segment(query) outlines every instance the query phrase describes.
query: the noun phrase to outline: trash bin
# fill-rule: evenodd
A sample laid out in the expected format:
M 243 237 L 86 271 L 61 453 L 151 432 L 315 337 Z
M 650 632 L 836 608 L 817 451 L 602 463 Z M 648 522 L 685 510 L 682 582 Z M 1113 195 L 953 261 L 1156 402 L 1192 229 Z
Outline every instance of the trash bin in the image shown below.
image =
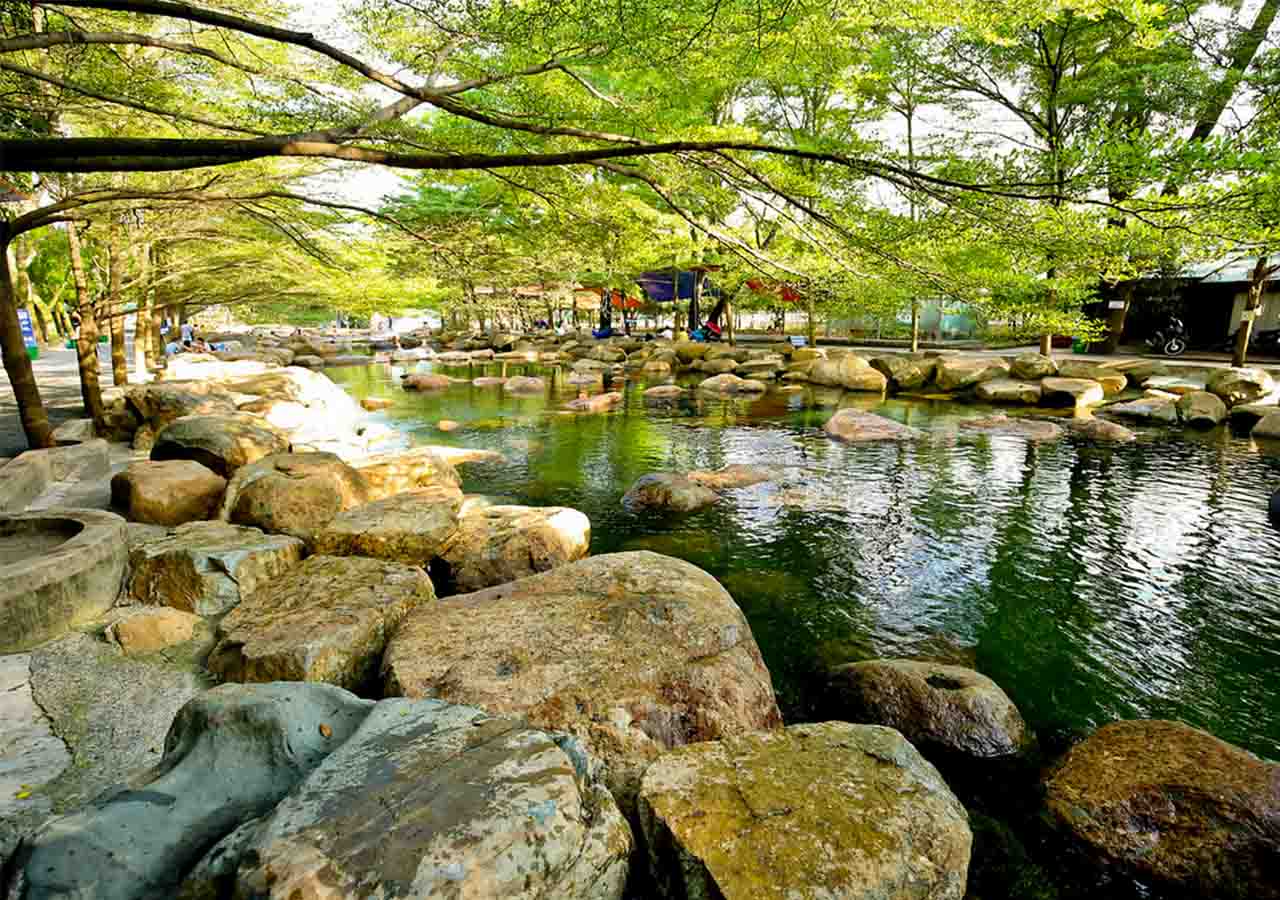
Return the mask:
M 30 359 L 34 361 L 39 358 L 39 348 L 36 346 L 27 346 L 27 352 Z
M 1082 354 L 1088 352 L 1089 344 L 1080 338 L 1075 336 L 1072 340 L 1071 348 L 1073 353 Z

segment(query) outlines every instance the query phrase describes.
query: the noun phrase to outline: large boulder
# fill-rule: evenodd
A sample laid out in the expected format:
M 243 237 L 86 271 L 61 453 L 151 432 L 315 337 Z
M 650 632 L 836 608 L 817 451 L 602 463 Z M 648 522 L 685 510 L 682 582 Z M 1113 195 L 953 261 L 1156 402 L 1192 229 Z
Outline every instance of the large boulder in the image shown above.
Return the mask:
M 693 368 L 711 375 L 721 375 L 729 373 L 734 373 L 738 367 L 739 363 L 731 358 L 724 357 L 716 359 L 696 361 Z
M 1081 438 L 1095 442 L 1108 443 L 1128 443 L 1136 440 L 1136 434 L 1128 428 L 1118 424 L 1094 417 L 1070 419 L 1062 424 L 1069 432 Z
M 450 486 L 460 488 L 461 480 L 456 468 L 434 447 L 421 447 L 401 452 L 373 455 L 350 462 L 364 480 L 370 501 L 417 489 L 439 486 Z
M 707 378 L 698 384 L 698 390 L 709 393 L 722 394 L 740 394 L 763 393 L 767 391 L 767 386 L 761 381 L 749 379 L 743 379 L 731 373 L 726 373 Z
M 295 441 L 312 440 L 319 436 L 351 432 L 364 417 L 364 412 L 353 397 L 323 374 L 299 367 L 291 366 L 247 378 L 231 380 L 225 385 L 230 389 L 242 393 L 296 402 L 307 408 L 309 415 L 306 425 L 292 436 Z M 370 362 L 372 357 L 361 357 L 361 365 Z
M 985 402 L 999 404 L 1015 404 L 1034 405 L 1040 402 L 1042 395 L 1042 388 L 1040 382 L 998 378 L 978 384 L 975 394 L 978 399 Z
M 1127 374 L 1111 366 L 1082 361 L 1068 360 L 1059 366 L 1059 375 L 1065 378 L 1080 379 L 1095 381 L 1103 388 L 1105 396 L 1112 396 L 1120 393 L 1128 386 Z
M 227 612 L 263 585 L 270 583 L 301 562 L 305 549 L 302 540 L 282 535 L 267 535 L 257 529 L 236 526 L 221 522 L 194 522 L 131 543 L 125 597 L 136 602 L 166 606 L 204 616 L 215 616 Z
M 674 345 L 674 351 L 681 362 L 687 365 L 695 361 L 707 357 L 713 349 L 713 345 L 704 342 L 680 341 Z
M 1261 369 L 1251 368 L 1229 368 L 1217 371 L 1210 376 L 1207 382 L 1207 390 L 1218 396 L 1229 406 L 1252 403 L 1268 395 L 1275 387 L 1275 383 L 1269 374 Z
M 1109 724 L 1072 749 L 1046 783 L 1049 819 L 1081 854 L 1122 876 L 1154 882 L 1172 895 L 1257 900 L 1280 898 L 1280 789 L 1280 767 L 1183 723 L 1162 721 L 1125 721 Z
M 508 505 L 495 505 L 464 512 L 432 571 L 441 582 L 441 588 L 458 592 L 473 591 L 547 571 L 585 557 L 590 549 L 590 520 L 579 511 L 562 507 L 531 507 Z
M 212 382 L 199 383 L 177 382 L 154 382 L 147 384 L 125 386 L 124 393 L 126 402 L 135 412 L 140 422 L 147 424 L 157 431 L 176 419 L 193 415 L 222 415 L 234 413 L 236 409 L 235 398 L 231 393 Z
M 980 357 L 957 357 L 941 357 L 937 363 L 935 381 L 938 388 L 943 391 L 950 392 L 971 388 L 985 381 L 1008 377 L 1009 365 L 1001 359 Z
M 809 381 L 816 384 L 833 387 L 841 387 L 847 390 L 865 392 L 884 393 L 889 382 L 883 373 L 871 367 L 864 358 L 850 353 L 834 359 L 823 359 L 814 363 L 808 374 Z
M 193 460 L 170 460 L 161 462 L 147 461 L 134 462 L 111 479 L 112 504 L 132 522 L 171 526 L 213 518 L 220 507 L 228 480 Z
M 222 877 L 238 896 L 271 898 L 330 897 L 488 897 L 578 900 L 617 900 L 622 896 L 632 842 L 629 829 L 582 749 L 571 738 L 547 734 L 514 720 L 491 717 L 477 709 L 428 701 L 387 700 L 377 704 L 358 730 L 264 819 L 246 826 L 209 854 L 187 886 L 193 894 Z
M 320 452 L 274 454 L 238 469 L 228 484 L 220 513 L 221 520 L 259 528 L 270 533 L 287 534 L 308 540 L 340 512 L 368 501 L 370 492 L 362 475 L 335 455 Z
M 885 417 L 855 409 L 849 408 L 837 411 L 824 426 L 824 430 L 832 437 L 842 441 L 855 443 L 891 440 L 909 440 L 919 437 L 921 433 L 916 429 L 903 425 Z
M 1206 392 L 1193 392 L 1182 396 L 1178 403 L 1178 410 L 1185 424 L 1198 428 L 1211 428 L 1220 424 L 1226 419 L 1228 411 L 1225 403 L 1217 394 Z
M 1192 375 L 1176 376 L 1166 375 L 1162 376 L 1153 376 L 1144 380 L 1141 384 L 1144 390 L 1154 390 L 1181 395 L 1207 390 L 1205 379 Z
M 1041 383 L 1043 400 L 1049 405 L 1072 407 L 1079 410 L 1094 406 L 1102 402 L 1105 397 L 1105 392 L 1101 384 L 1091 379 L 1060 377 L 1044 378 Z
M 425 572 L 419 568 L 362 557 L 311 556 L 295 568 L 244 598 L 218 625 L 219 642 L 208 660 L 208 668 L 224 680 L 242 682 L 321 681 L 352 689 L 367 687 L 390 636 L 409 612 L 436 599 L 433 588 Z
M 641 772 L 666 748 L 779 726 L 781 720 L 768 673 L 742 611 L 713 577 L 683 561 L 645 551 L 597 556 L 506 585 L 445 600 L 410 615 L 388 647 L 383 666 L 386 694 L 435 698 L 476 705 L 494 713 L 523 715 L 536 727 L 573 733 L 607 764 L 609 784 L 624 811 L 632 810 Z
M 1015 358 L 1010 367 L 1010 372 L 1013 378 L 1024 381 L 1036 381 L 1042 378 L 1056 376 L 1059 372 L 1057 363 L 1051 358 L 1038 353 L 1024 353 Z
M 308 426 L 314 414 L 304 405 L 292 400 L 273 397 L 263 397 L 242 404 L 238 407 L 239 411 L 252 414 L 263 418 L 273 427 L 287 434 L 298 432 Z
M 1105 414 L 1141 420 L 1168 423 L 1176 423 L 1179 419 L 1178 407 L 1179 403 L 1179 395 L 1156 391 L 1146 391 L 1143 396 L 1135 400 L 1122 403 L 1115 403 L 1105 407 Z
M 432 391 L 448 389 L 452 383 L 451 379 L 445 375 L 420 373 L 407 375 L 402 378 L 401 385 L 404 390 L 411 391 Z
M 918 358 L 913 356 L 894 354 L 870 359 L 870 366 L 884 375 L 892 387 L 898 391 L 916 390 L 922 388 L 933 379 L 936 367 L 936 360 L 928 358 Z
M 26 898 L 72 897 L 99 900 L 145 900 L 176 896 L 183 877 L 208 848 L 247 819 L 266 814 L 364 720 L 372 704 L 327 685 L 252 685 L 225 685 L 204 693 L 181 708 L 169 731 L 159 765 L 135 777 L 129 787 L 81 811 L 50 822 L 21 846 L 10 864 L 13 875 L 8 896 Z
M 269 455 L 288 452 L 290 439 L 259 417 L 244 413 L 220 415 L 194 415 L 175 419 L 159 432 L 150 459 L 158 461 L 187 459 L 200 463 L 220 476 L 228 478 L 238 469 Z
M 457 487 L 440 485 L 399 494 L 352 508 L 339 514 L 317 533 L 312 543 L 313 552 L 333 556 L 364 556 L 424 567 L 439 556 L 456 531 L 463 495 Z
M 691 512 L 716 503 L 719 498 L 710 488 L 682 475 L 670 473 L 651 473 L 640 477 L 625 494 L 622 500 L 624 506 L 630 509 L 659 509 L 677 512 Z
M 972 839 L 966 812 L 936 771 L 898 732 L 882 727 L 832 722 L 793 726 L 781 731 L 730 737 L 677 749 L 659 758 L 644 775 L 638 804 L 656 897 L 677 900 L 712 897 L 733 900 L 835 897 L 850 898 L 960 900 L 965 894 Z
M 676 384 L 665 384 L 647 388 L 644 392 L 643 396 L 648 400 L 665 400 L 678 398 L 683 396 L 687 393 L 684 388 Z
M 1016 756 L 1029 746 L 1032 736 L 1014 703 L 995 682 L 974 670 L 962 667 L 898 659 L 880 659 L 848 664 L 832 670 L 826 706 L 831 716 L 847 721 L 881 725 L 895 729 L 928 756 L 933 753 L 970 759 L 992 759 Z

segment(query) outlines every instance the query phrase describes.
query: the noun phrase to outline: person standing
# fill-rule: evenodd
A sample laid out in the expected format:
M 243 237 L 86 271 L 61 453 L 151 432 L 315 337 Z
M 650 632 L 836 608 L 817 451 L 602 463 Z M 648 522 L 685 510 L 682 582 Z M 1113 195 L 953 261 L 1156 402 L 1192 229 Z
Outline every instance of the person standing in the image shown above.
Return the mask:
M 180 334 L 181 342 L 185 345 L 189 344 L 194 338 L 194 327 L 188 322 L 183 322 L 180 327 Z

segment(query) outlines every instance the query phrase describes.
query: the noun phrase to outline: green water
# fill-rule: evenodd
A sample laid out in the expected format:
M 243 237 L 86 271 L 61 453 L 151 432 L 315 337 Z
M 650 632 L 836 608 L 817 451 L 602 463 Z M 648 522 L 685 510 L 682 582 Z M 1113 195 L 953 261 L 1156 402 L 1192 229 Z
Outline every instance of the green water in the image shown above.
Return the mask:
M 1132 445 L 1104 446 L 1067 439 L 1039 446 L 1014 437 L 957 435 L 954 422 L 986 410 L 930 401 L 861 401 L 880 413 L 931 432 L 928 441 L 850 447 L 829 440 L 820 428 L 840 398 L 832 392 L 771 393 L 757 399 L 689 398 L 662 404 L 643 401 L 644 381 L 627 382 L 625 405 L 607 414 L 567 415 L 557 410 L 577 389 L 552 386 L 545 397 L 516 397 L 463 383 L 437 395 L 405 392 L 398 387 L 402 366 L 376 365 L 327 372 L 357 396 L 376 394 L 396 401 L 381 417 L 414 441 L 494 449 L 506 456 L 505 464 L 466 467 L 466 489 L 528 504 L 573 506 L 592 518 L 592 553 L 644 548 L 684 558 L 717 576 L 747 614 L 789 721 L 810 718 L 822 708 L 812 675 L 827 664 L 883 656 L 927 658 L 971 665 L 1001 683 L 1041 735 L 1077 735 L 1116 718 L 1178 718 L 1271 759 L 1280 759 L 1280 533 L 1266 522 L 1267 497 L 1280 483 L 1280 462 L 1224 428 L 1203 434 L 1174 429 L 1146 429 Z M 648 472 L 720 467 L 733 462 L 781 467 L 781 480 L 728 492 L 720 504 L 694 515 L 632 514 L 619 501 L 633 480 Z M 463 367 L 440 369 L 456 377 L 496 373 Z M 463 425 L 449 434 L 434 427 L 443 418 Z

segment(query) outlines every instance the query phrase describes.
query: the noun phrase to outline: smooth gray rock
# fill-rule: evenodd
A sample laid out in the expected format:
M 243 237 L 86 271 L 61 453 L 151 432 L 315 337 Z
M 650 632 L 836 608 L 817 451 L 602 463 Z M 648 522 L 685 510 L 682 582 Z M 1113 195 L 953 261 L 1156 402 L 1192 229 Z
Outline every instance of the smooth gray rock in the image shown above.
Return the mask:
M 102 900 L 129 900 L 173 896 L 186 873 L 211 846 L 245 820 L 266 813 L 360 725 L 373 705 L 333 686 L 313 684 L 223 685 L 186 704 L 178 714 L 165 741 L 165 754 L 158 766 L 135 779 L 129 788 L 71 815 L 49 822 L 16 852 L 8 900 L 40 900 L 57 897 Z
M 197 867 L 196 877 L 228 872 L 235 861 L 235 896 L 280 898 L 321 896 L 392 897 L 616 898 L 621 897 L 632 842 L 629 829 L 585 753 L 574 739 L 535 730 L 517 719 L 495 718 L 475 708 L 431 701 L 386 700 L 378 704 L 353 737 L 323 763 L 258 825 L 234 834 L 213 851 L 219 857 Z

